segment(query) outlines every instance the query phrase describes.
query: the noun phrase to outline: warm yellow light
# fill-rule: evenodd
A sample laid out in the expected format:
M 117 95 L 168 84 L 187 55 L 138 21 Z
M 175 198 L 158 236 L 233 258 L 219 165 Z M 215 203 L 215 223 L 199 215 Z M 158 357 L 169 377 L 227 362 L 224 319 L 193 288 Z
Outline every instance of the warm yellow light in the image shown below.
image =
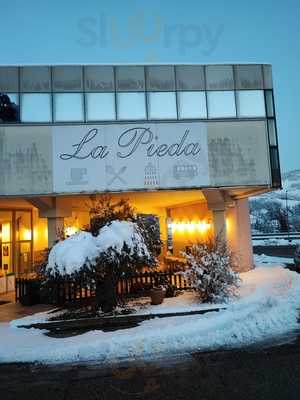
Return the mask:
M 172 231 L 176 233 L 176 231 L 181 233 L 186 232 L 190 234 L 193 234 L 196 230 L 201 233 L 203 233 L 210 229 L 211 225 L 208 223 L 204 221 L 188 221 L 190 222 L 184 221 L 179 221 L 177 222 L 173 222 L 171 226 L 172 226 Z
M 176 231 L 177 227 L 177 223 L 175 222 L 174 221 L 171 225 L 171 226 L 173 232 Z
M 11 236 L 10 228 L 10 224 L 9 222 L 7 223 L 3 223 L 2 226 L 2 242 L 10 242 Z
M 189 222 L 187 225 L 187 229 L 189 233 L 193 233 L 195 230 L 195 223 L 193 222 Z
M 197 224 L 197 228 L 200 233 L 203 233 L 210 229 L 210 224 L 204 221 L 202 221 Z
M 33 231 L 34 236 L 33 234 L 35 242 L 37 239 L 38 241 L 39 232 L 37 228 L 35 227 Z
M 70 226 L 72 227 L 65 227 L 65 235 L 68 236 L 74 235 L 77 231 L 78 233 L 79 228 L 75 226 Z
M 23 233 L 22 237 L 23 236 L 22 240 L 31 240 L 31 230 L 29 229 L 24 229 Z
M 230 231 L 231 225 L 229 218 L 226 218 L 226 230 L 229 231 Z
M 185 224 L 183 223 L 178 223 L 177 226 L 178 231 L 180 232 L 184 232 L 185 228 Z

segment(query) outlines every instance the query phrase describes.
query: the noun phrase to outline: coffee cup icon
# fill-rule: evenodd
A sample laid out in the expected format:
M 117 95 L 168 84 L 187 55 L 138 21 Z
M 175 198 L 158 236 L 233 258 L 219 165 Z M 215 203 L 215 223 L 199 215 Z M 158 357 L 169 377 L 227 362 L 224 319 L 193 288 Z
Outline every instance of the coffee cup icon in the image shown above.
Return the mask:
M 69 185 L 80 185 L 87 184 L 88 182 L 88 181 L 83 179 L 84 177 L 87 173 L 87 169 L 85 168 L 71 168 L 70 172 L 70 176 L 71 180 L 69 182 L 65 182 Z

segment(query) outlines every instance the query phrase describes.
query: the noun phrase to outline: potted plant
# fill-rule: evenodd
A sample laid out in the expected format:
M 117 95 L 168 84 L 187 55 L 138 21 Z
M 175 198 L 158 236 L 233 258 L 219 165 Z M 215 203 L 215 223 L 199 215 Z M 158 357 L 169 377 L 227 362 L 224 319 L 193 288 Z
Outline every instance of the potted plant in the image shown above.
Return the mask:
M 151 304 L 153 305 L 157 305 L 162 304 L 165 294 L 165 290 L 163 286 L 154 286 L 150 292 L 151 300 Z

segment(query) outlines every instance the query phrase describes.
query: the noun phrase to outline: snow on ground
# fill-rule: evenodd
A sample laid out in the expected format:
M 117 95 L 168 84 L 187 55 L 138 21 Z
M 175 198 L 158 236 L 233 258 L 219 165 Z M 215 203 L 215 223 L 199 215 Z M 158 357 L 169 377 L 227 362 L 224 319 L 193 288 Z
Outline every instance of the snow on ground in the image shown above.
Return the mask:
M 132 301 L 131 304 L 136 310 L 135 314 L 139 315 L 150 314 L 160 314 L 180 312 L 194 311 L 207 309 L 218 308 L 215 304 L 209 304 L 207 303 L 203 304 L 199 303 L 199 301 L 194 291 L 186 291 L 175 297 L 171 298 L 165 298 L 163 303 L 159 305 L 151 305 L 148 297 L 140 300 Z M 224 305 L 221 306 L 224 307 Z
M 73 337 L 56 339 L 45 336 L 43 331 L 33 329 L 17 328 L 18 321 L 0 324 L 0 362 L 8 362 L 19 361 L 53 363 L 85 361 L 91 360 L 106 363 L 117 363 L 122 360 L 144 359 L 176 353 L 184 353 L 199 350 L 217 349 L 226 346 L 237 346 L 250 344 L 254 342 L 267 339 L 290 332 L 298 328 L 297 320 L 300 306 L 300 275 L 275 264 L 259 264 L 257 268 L 241 275 L 242 283 L 239 290 L 240 298 L 230 300 L 223 311 L 183 317 L 160 318 L 144 321 L 139 327 L 111 332 L 93 331 Z M 169 300 L 160 306 L 160 310 L 174 311 L 197 307 L 195 297 L 190 293 Z M 40 314 L 36 320 L 42 319 Z M 214 308 L 219 305 L 209 305 Z M 148 312 L 152 311 L 150 306 Z
M 295 245 L 299 245 L 300 243 L 300 239 L 292 239 L 294 238 L 288 239 L 282 239 L 284 238 L 276 239 L 272 238 L 268 239 L 260 239 L 252 238 L 253 247 L 254 246 L 282 246 L 282 245 L 286 246 Z

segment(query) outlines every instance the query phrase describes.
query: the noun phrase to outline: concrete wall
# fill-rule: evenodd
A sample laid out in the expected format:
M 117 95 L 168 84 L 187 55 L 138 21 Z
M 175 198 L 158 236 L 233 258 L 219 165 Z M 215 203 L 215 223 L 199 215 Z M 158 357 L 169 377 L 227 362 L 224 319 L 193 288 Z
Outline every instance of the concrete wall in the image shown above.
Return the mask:
M 244 121 L 242 122 L 212 122 L 207 124 L 208 134 L 208 149 L 211 186 L 229 186 L 254 184 L 261 185 L 266 184 L 270 182 L 270 177 L 268 151 L 268 141 L 266 133 L 266 126 L 264 121 Z
M 227 231 L 227 238 L 235 260 L 236 268 L 239 272 L 246 272 L 254 267 L 253 260 L 253 254 L 251 234 L 251 230 L 249 210 L 248 199 L 235 200 L 234 207 L 230 208 L 226 211 Z

